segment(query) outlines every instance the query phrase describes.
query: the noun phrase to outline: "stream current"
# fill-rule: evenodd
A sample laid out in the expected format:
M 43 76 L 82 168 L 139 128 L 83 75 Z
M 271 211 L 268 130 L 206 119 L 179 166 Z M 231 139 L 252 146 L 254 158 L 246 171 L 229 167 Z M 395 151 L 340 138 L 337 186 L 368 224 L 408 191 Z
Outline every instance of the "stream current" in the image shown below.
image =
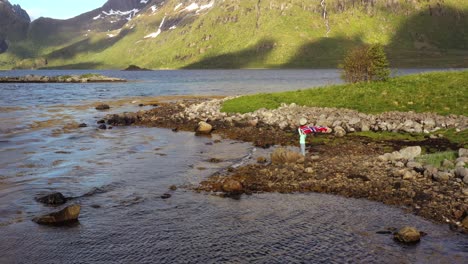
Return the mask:
M 237 199 L 223 198 L 193 191 L 186 188 L 195 185 L 213 173 L 228 167 L 255 161 L 256 157 L 268 155 L 268 150 L 258 149 L 247 143 L 222 139 L 216 135 L 212 137 L 197 137 L 187 132 L 176 133 L 166 129 L 134 127 L 118 127 L 111 130 L 98 130 L 95 122 L 110 113 L 140 110 L 137 99 L 142 96 L 195 95 L 225 95 L 292 90 L 320 85 L 340 83 L 337 70 L 294 70 L 220 71 L 170 71 L 138 72 L 96 71 L 105 75 L 139 81 L 114 84 L 0 84 L 0 263 L 464 263 L 468 257 L 468 237 L 449 230 L 447 225 L 435 224 L 397 208 L 370 201 L 323 194 L 281 194 L 273 193 L 245 195 Z M 78 224 L 60 227 L 40 226 L 31 221 L 32 217 L 60 209 L 36 203 L 34 197 L 56 191 L 78 198 L 68 203 L 79 203 L 82 207 Z M 401 227 L 405 225 L 414 226 L 428 234 L 418 245 L 406 246 L 394 242 L 390 236 L 375 233 L 390 227 Z M 81 74 L 95 71 L 1 71 L 0 76 Z M 105 112 L 98 112 L 91 106 L 99 101 L 121 100 L 127 103 Z M 90 125 L 85 128 L 67 130 L 67 123 L 84 123 Z M 210 158 L 221 159 L 221 163 L 209 163 Z M 170 199 L 161 199 L 163 193 L 172 194 Z M 177 190 L 168 190 L 171 185 L 179 186 Z M 401 73 L 418 71 L 408 70 Z

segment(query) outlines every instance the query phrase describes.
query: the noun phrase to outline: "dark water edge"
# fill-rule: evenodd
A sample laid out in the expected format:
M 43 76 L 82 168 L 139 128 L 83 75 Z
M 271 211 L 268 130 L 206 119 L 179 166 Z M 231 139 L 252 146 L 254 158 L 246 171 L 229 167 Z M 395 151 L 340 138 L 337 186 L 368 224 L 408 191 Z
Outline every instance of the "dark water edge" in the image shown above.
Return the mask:
M 268 155 L 269 150 L 257 149 L 248 143 L 196 136 L 190 133 L 151 128 L 127 127 L 103 131 L 96 129 L 96 121 L 108 113 L 141 109 L 133 105 L 100 113 L 93 108 L 74 107 L 82 102 L 130 98 L 136 96 L 183 94 L 237 93 L 246 87 L 266 91 L 283 88 L 294 75 L 298 81 L 294 85 L 300 86 L 302 81 L 337 74 L 332 72 L 317 72 L 315 77 L 310 77 L 311 71 L 292 71 L 284 76 L 282 71 L 249 71 L 246 79 L 243 71 L 181 71 L 168 72 L 161 71 L 160 75 L 129 75 L 143 80 L 130 86 L 113 85 L 74 86 L 60 85 L 0 87 L 0 106 L 17 106 L 25 109 L 0 112 L 1 127 L 0 132 L 0 263 L 350 263 L 464 263 L 468 257 L 468 236 L 451 231 L 447 225 L 435 224 L 397 208 L 373 202 L 322 194 L 257 194 L 236 199 L 225 199 L 201 193 L 196 193 L 184 187 L 195 185 L 214 172 L 241 162 L 255 162 L 256 157 Z M 88 195 L 73 201 L 83 205 L 79 225 L 65 227 L 40 226 L 30 221 L 34 216 L 58 209 L 38 204 L 33 197 L 55 191 L 63 192 L 66 196 Z M 394 242 L 391 236 L 375 234 L 390 227 L 398 228 L 405 225 L 414 226 L 428 234 L 419 245 L 405 246 Z M 71 121 L 88 123 L 87 128 L 62 131 L 61 127 Z M 28 126 L 38 120 L 46 122 L 44 126 L 33 129 Z M 14 130 L 5 132 L 4 128 L 10 121 Z M 160 199 L 163 193 L 171 193 L 171 199 Z M 219 158 L 221 163 L 209 163 L 209 158 Z M 180 187 L 175 191 L 168 190 L 171 184 Z

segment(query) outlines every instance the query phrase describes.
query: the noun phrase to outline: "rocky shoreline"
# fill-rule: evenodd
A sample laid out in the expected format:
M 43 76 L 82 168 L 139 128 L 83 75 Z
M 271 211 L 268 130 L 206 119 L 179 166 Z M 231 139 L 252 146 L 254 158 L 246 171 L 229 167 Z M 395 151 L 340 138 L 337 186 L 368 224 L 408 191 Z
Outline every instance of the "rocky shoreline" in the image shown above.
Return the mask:
M 212 192 L 218 195 L 228 196 L 261 192 L 316 192 L 336 194 L 348 197 L 361 198 L 382 202 L 386 204 L 400 206 L 411 212 L 438 222 L 449 223 L 453 229 L 468 231 L 468 179 L 467 172 L 468 154 L 466 150 L 440 136 L 434 136 L 434 132 L 442 128 L 452 128 L 459 132 L 468 129 L 468 118 L 464 116 L 441 116 L 430 113 L 413 113 L 391 112 L 378 115 L 368 115 L 351 110 L 330 108 L 313 108 L 294 105 L 284 105 L 274 110 L 261 109 L 253 113 L 243 114 L 228 114 L 220 112 L 220 107 L 224 99 L 194 99 L 160 104 L 152 110 L 106 116 L 106 120 L 109 125 L 134 125 L 170 128 L 174 131 L 182 130 L 193 131 L 201 124 L 209 124 L 208 134 L 211 130 L 227 138 L 251 142 L 256 146 L 265 148 L 276 145 L 289 146 L 297 146 L 298 137 L 296 131 L 298 118 L 304 116 L 313 124 L 332 127 L 334 133 L 330 135 L 318 135 L 323 140 L 312 145 L 306 157 L 299 156 L 298 151 L 279 148 L 272 152 L 270 157 L 259 158 L 258 163 L 235 168 L 230 168 L 225 172 L 215 174 L 195 187 L 196 191 Z M 346 135 L 357 131 L 381 131 L 426 133 L 425 140 L 416 142 L 406 141 L 378 141 L 367 138 Z M 441 150 L 457 150 L 459 157 L 451 164 L 438 168 L 417 162 L 416 157 L 421 154 L 421 147 Z
M 111 77 L 95 74 L 86 74 L 84 75 L 75 75 L 53 76 L 49 76 L 29 75 L 17 77 L 0 77 L 0 83 L 88 83 L 111 82 L 126 82 L 126 80 L 118 78 Z

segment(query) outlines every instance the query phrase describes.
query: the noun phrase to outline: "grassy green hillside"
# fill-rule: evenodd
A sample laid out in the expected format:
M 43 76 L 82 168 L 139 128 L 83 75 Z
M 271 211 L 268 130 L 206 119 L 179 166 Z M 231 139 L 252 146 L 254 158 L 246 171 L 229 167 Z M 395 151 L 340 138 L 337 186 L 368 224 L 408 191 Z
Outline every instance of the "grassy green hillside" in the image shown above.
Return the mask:
M 222 112 L 237 112 L 241 113 L 252 112 L 261 108 L 273 109 L 279 107 L 281 103 L 295 103 L 299 105 L 323 107 L 333 107 L 354 109 L 364 113 L 380 113 L 390 111 L 432 112 L 444 115 L 455 114 L 468 116 L 468 71 L 459 71 L 455 72 L 436 72 L 392 78 L 386 82 L 375 82 L 340 85 L 311 89 L 287 92 L 244 96 L 224 102 Z
M 0 67 L 122 68 L 132 64 L 147 68 L 303 68 L 336 67 L 348 49 L 362 43 L 382 43 L 385 47 L 393 67 L 468 67 L 468 1 L 452 0 L 441 1 L 437 0 L 418 1 L 394 0 L 357 1 L 349 0 L 326 0 L 326 16 L 321 1 L 299 0 L 252 0 L 214 1 L 214 6 L 197 14 L 187 14 L 174 9 L 180 1 L 168 0 L 154 12 L 150 9 L 141 12 L 139 16 L 127 23 L 123 29 L 106 32 L 86 32 L 70 34 L 66 32 L 56 32 L 53 37 L 45 34 L 44 24 L 31 33 L 34 37 L 15 45 L 8 53 L 0 55 Z M 162 33 L 155 38 L 143 38 L 148 34 L 156 32 L 164 18 Z M 200 5 L 211 1 L 199 0 Z

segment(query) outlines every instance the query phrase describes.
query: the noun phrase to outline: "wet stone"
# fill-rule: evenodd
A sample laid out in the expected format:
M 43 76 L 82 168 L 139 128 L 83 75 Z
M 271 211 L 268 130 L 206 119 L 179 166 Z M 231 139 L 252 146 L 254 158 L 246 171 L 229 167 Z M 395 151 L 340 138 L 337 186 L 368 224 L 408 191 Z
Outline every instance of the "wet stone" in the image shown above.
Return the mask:
M 402 228 L 399 231 L 394 234 L 394 239 L 399 242 L 409 244 L 416 243 L 420 241 L 421 235 L 419 231 L 416 228 L 407 226 Z
M 80 129 L 81 128 L 84 128 L 88 126 L 86 123 L 83 123 L 79 124 Z
M 97 128 L 104 130 L 108 129 L 106 128 L 108 127 L 104 124 L 102 124 Z
M 167 193 L 164 194 L 160 196 L 162 199 L 167 199 L 171 198 L 172 195 Z
M 60 205 L 66 203 L 67 199 L 68 198 L 64 197 L 62 193 L 58 192 L 50 194 L 49 194 L 35 199 L 37 200 L 37 201 L 45 204 L 52 205 Z
M 46 225 L 60 225 L 72 222 L 76 222 L 78 219 L 80 213 L 81 207 L 80 205 L 75 204 L 67 207 L 62 210 L 48 214 L 37 217 L 34 218 L 33 221 L 39 224 Z

